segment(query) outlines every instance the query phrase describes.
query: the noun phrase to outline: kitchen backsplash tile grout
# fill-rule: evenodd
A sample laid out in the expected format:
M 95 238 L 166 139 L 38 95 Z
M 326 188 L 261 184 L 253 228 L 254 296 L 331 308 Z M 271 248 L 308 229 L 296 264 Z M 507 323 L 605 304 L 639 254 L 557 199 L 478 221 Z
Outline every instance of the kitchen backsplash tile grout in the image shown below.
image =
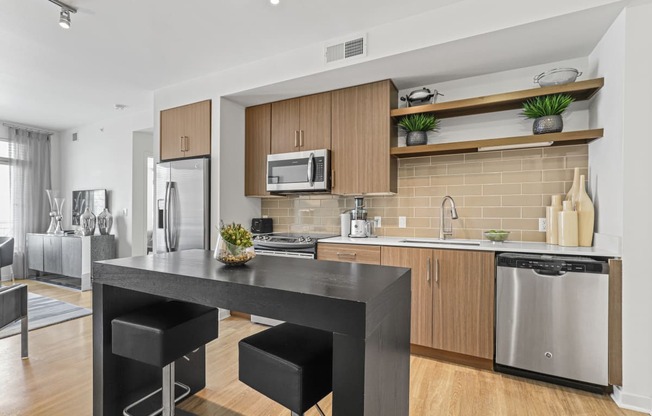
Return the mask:
M 566 193 L 572 184 L 573 169 L 578 166 L 582 174 L 588 177 L 588 145 L 557 147 L 409 158 L 399 160 L 397 195 L 381 197 L 375 196 L 364 198 L 369 217 L 382 216 L 382 228 L 377 229 L 377 235 L 407 237 L 434 237 L 438 235 L 439 219 L 439 207 L 443 196 L 450 195 L 455 199 L 460 219 L 453 222 L 454 238 L 483 239 L 483 231 L 497 228 L 511 230 L 510 240 L 545 241 L 545 233 L 538 231 L 538 218 L 545 217 L 545 206 L 550 204 L 551 195 Z M 274 219 L 274 232 L 314 232 L 339 234 L 340 213 L 354 207 L 353 198 L 328 195 L 303 195 L 284 198 L 263 199 L 261 214 Z M 398 228 L 398 216 L 407 216 L 407 228 Z

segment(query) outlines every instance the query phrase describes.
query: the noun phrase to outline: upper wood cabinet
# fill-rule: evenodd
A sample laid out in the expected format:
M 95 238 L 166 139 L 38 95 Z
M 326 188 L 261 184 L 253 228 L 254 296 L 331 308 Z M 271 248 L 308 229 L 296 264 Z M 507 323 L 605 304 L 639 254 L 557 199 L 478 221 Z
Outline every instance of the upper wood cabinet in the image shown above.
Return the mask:
M 211 151 L 211 100 L 200 102 L 160 111 L 160 160 L 168 160 L 210 155 Z
M 397 162 L 390 154 L 390 148 L 397 145 L 397 130 L 389 111 L 397 106 L 398 94 L 396 88 L 390 80 L 378 82 L 339 90 L 332 92 L 332 141 L 331 145 L 332 181 L 332 193 L 342 195 L 381 194 L 395 193 L 397 188 L 396 172 Z
M 328 92 L 277 102 L 271 104 L 271 154 L 321 149 L 330 149 L 331 143 L 331 93 Z
M 394 247 L 382 247 L 381 257 L 383 265 L 412 268 L 412 305 L 411 342 L 414 344 L 490 360 L 493 359 L 494 295 L 494 252 L 451 250 L 440 250 Z
M 270 195 L 266 190 L 266 180 L 267 176 L 266 171 L 266 160 L 271 148 L 271 103 L 262 105 L 246 108 L 245 113 L 245 196 L 256 197 L 265 197 Z

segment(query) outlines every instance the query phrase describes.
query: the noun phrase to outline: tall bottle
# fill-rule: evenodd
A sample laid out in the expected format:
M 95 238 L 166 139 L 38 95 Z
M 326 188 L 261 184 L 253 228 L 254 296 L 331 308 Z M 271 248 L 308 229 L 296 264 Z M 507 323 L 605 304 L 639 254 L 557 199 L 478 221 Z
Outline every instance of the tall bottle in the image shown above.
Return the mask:
M 579 246 L 588 247 L 592 246 L 593 233 L 594 229 L 594 206 L 585 188 L 585 176 L 581 175 L 578 195 L 575 204 L 578 217 L 578 238 Z
M 568 192 L 565 199 L 567 201 L 571 201 L 571 205 L 573 209 L 576 209 L 575 205 L 579 194 L 580 183 L 580 169 L 575 167 L 574 172 L 573 182 L 572 186 Z
M 576 247 L 578 244 L 578 221 L 577 212 L 573 210 L 571 201 L 563 201 L 563 210 L 558 213 L 559 222 L 558 227 L 559 225 L 559 246 L 565 246 Z
M 558 233 L 559 213 L 562 209 L 562 201 L 563 195 L 559 194 L 560 195 L 552 195 L 552 202 L 550 207 L 546 207 L 546 222 L 547 226 L 546 231 L 546 243 L 556 245 L 558 244 Z

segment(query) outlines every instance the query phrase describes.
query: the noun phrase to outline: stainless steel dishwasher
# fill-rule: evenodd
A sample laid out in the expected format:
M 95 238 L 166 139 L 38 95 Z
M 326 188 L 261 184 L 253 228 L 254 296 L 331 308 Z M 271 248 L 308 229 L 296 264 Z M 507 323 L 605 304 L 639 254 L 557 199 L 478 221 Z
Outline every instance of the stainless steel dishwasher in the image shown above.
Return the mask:
M 496 370 L 503 371 L 592 390 L 608 384 L 608 263 L 587 258 L 514 254 L 500 254 L 497 259 L 496 306 Z

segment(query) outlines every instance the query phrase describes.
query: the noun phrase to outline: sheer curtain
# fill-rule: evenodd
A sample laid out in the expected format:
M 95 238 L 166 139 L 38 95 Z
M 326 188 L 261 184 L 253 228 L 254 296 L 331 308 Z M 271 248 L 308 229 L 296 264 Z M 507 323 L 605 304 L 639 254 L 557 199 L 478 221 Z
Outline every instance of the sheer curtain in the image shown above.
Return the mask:
M 26 278 L 26 260 L 25 251 L 26 233 L 42 233 L 46 231 L 49 223 L 49 204 L 45 190 L 50 188 L 51 184 L 50 171 L 50 140 L 47 134 L 32 132 L 23 129 L 9 128 L 10 190 L 10 198 L 12 209 L 12 215 L 11 234 L 14 238 L 14 256 L 13 271 L 16 278 Z

